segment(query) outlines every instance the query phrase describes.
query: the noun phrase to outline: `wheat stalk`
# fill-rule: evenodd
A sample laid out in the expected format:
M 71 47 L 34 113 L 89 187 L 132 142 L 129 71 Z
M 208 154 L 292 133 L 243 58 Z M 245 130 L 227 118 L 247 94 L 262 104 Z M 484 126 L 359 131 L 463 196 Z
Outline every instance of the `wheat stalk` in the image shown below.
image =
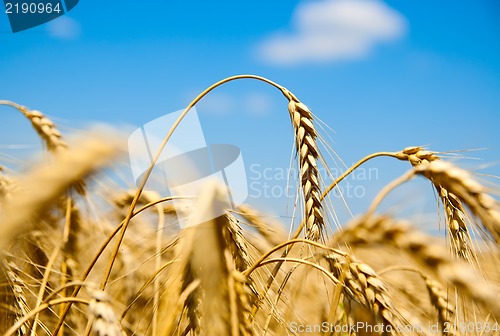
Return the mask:
M 77 273 L 78 261 L 77 263 L 79 250 L 78 245 L 79 236 L 82 225 L 82 221 L 80 211 L 75 205 L 71 197 L 66 198 L 66 206 L 65 221 L 62 239 L 62 243 L 63 261 L 60 268 L 60 275 L 61 279 L 60 284 L 64 287 L 66 283 L 72 280 L 74 275 Z M 61 315 L 65 308 L 64 303 L 59 307 Z M 65 289 L 61 293 L 62 298 L 68 296 Z M 60 333 L 64 335 L 64 325 Z

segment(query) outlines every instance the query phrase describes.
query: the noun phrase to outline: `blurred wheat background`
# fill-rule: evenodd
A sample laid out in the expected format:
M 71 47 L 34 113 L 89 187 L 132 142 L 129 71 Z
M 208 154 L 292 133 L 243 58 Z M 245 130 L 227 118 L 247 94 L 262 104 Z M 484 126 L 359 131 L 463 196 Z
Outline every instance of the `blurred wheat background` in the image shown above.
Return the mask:
M 287 100 L 294 141 L 297 191 L 293 219 L 287 223 L 276 222 L 249 204 L 233 208 L 225 199 L 226 187 L 214 182 L 207 183 L 196 197 L 185 196 L 190 206 L 179 210 L 172 205 L 173 197 L 162 197 L 154 191 L 144 189 L 148 173 L 138 188 L 127 190 L 114 182 L 108 167 L 121 164 L 125 150 L 122 134 L 96 130 L 80 135 L 68 145 L 54 123 L 41 112 L 10 101 L 0 101 L 3 109 L 12 108 L 29 120 L 48 153 L 27 171 L 20 172 L 2 168 L 0 183 L 2 223 L 0 227 L 1 267 L 0 329 L 4 335 L 231 335 L 393 335 L 398 334 L 499 335 L 497 320 L 500 315 L 500 294 L 498 286 L 498 246 L 500 239 L 500 214 L 498 201 L 489 194 L 496 189 L 483 184 L 479 176 L 448 161 L 446 155 L 420 146 L 410 146 L 396 152 L 377 152 L 363 158 L 340 175 L 321 175 L 320 170 L 330 172 L 324 153 L 331 155 L 331 148 L 318 130 L 316 116 L 287 88 L 262 77 L 245 75 L 227 78 L 211 86 L 195 99 L 183 113 L 217 87 L 236 79 L 257 79 L 277 88 Z M 365 211 L 349 222 L 340 222 L 335 212 L 342 200 L 329 197 L 343 180 L 369 161 L 378 157 L 409 163 L 407 172 L 383 187 Z M 402 185 L 411 183 L 422 178 L 432 185 L 440 211 L 434 220 L 436 227 L 444 225 L 445 240 L 419 230 L 418 225 L 379 210 L 384 198 Z M 178 211 L 189 220 L 186 228 L 179 226 Z

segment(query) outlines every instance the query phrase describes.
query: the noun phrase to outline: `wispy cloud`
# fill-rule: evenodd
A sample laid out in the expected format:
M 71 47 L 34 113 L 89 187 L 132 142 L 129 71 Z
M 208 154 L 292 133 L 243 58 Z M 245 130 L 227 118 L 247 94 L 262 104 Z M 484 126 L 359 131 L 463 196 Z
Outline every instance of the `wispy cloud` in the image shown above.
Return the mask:
M 348 59 L 355 59 L 367 56 L 379 42 L 395 40 L 403 36 L 406 30 L 406 20 L 402 15 L 379 0 L 323 0 L 319 1 L 305 2 L 297 7 L 294 13 L 292 23 L 293 33 L 276 32 L 262 41 L 258 48 L 259 55 L 265 62 L 283 65 L 294 65 L 302 63 L 321 62 L 329 62 Z
M 264 93 L 258 92 L 239 93 L 231 94 L 219 92 L 212 92 L 204 97 L 197 105 L 197 109 L 202 113 L 208 113 L 214 115 L 227 115 L 233 113 L 243 113 L 255 116 L 256 117 L 264 116 L 272 112 L 274 108 L 274 102 L 272 97 Z M 189 96 L 190 100 L 194 95 L 192 92 Z
M 75 20 L 65 15 L 58 18 L 47 23 L 46 30 L 50 36 L 60 39 L 67 40 L 75 39 L 79 36 L 81 32 L 81 28 L 79 23 Z
M 224 115 L 229 114 L 235 110 L 237 103 L 234 97 L 229 94 L 217 92 L 212 92 L 207 95 L 199 102 L 198 107 L 200 111 L 206 111 L 211 114 L 216 115 Z

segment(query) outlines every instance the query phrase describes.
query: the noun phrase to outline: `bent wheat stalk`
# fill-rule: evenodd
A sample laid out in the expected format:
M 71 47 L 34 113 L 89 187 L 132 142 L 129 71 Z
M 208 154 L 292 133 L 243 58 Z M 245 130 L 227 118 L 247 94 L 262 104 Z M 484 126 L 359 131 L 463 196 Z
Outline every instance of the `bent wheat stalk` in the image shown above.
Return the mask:
M 179 116 L 159 145 L 148 168 L 145 172 L 127 213 L 123 227 L 116 243 L 114 251 L 100 285 L 101 290 L 105 288 L 110 276 L 117 253 L 122 242 L 133 212 L 137 204 L 141 194 L 156 164 L 173 133 L 183 119 L 191 109 L 195 105 L 205 96 L 214 89 L 228 82 L 241 79 L 255 79 L 269 84 L 279 89 L 291 104 L 292 111 L 297 110 L 301 116 L 299 120 L 293 123 L 296 130 L 296 134 L 303 135 L 300 145 L 305 144 L 304 152 L 298 148 L 300 160 L 299 161 L 302 178 L 312 180 L 302 182 L 306 213 L 306 219 L 310 226 L 307 235 L 314 239 L 319 237 L 324 221 L 321 209 L 321 204 L 317 202 L 320 198 L 317 186 L 319 186 L 316 163 L 318 155 L 316 147 L 315 138 L 316 134 L 312 125 L 310 112 L 304 104 L 300 105 L 298 99 L 294 96 L 284 87 L 264 77 L 253 75 L 238 75 L 226 78 L 210 86 L 201 93 L 193 100 L 188 105 Z M 304 116 L 298 111 L 302 109 Z M 293 118 L 295 118 L 295 112 Z

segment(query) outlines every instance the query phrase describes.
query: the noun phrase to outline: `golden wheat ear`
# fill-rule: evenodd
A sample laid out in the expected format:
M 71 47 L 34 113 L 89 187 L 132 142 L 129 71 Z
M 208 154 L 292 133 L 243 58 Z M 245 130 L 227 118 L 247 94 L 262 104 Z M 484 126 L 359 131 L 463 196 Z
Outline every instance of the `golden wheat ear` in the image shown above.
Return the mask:
M 452 318 L 454 317 L 455 313 L 448 298 L 448 294 L 441 284 L 425 275 L 421 274 L 421 275 L 425 282 L 426 287 L 428 291 L 431 303 L 436 309 L 438 313 L 438 320 L 440 327 L 440 331 L 445 335 L 453 335 L 452 331 L 448 331 L 449 327 L 453 322 Z
M 12 178 L 9 175 L 5 174 L 4 167 L 0 166 L 0 203 L 4 200 L 9 198 L 10 196 L 11 191 L 14 187 L 14 182 Z
M 91 299 L 89 305 L 89 314 L 92 321 L 92 334 L 98 336 L 104 335 L 115 336 L 126 336 L 122 328 L 110 303 L 110 299 L 104 291 L 94 290 L 91 294 Z
M 467 224 L 467 217 L 466 212 L 459 198 L 452 192 L 432 179 L 432 174 L 422 174 L 429 178 L 437 190 L 439 197 L 444 208 L 448 232 L 450 236 L 453 250 L 458 257 L 465 260 L 478 260 L 476 255 Z M 417 169 L 422 169 L 421 165 L 427 165 L 440 159 L 436 152 L 429 151 L 419 146 L 408 147 L 399 152 L 395 153 L 395 157 L 401 160 L 408 161 L 415 167 L 420 167 Z
M 371 322 L 378 324 L 382 324 L 390 328 L 395 329 L 399 316 L 393 305 L 392 300 L 384 283 L 375 271 L 368 265 L 350 256 L 343 261 L 336 254 L 332 254 L 325 257 L 329 264 L 330 270 L 336 278 L 342 279 L 345 287 L 344 291 L 350 300 L 354 301 L 360 304 L 364 307 L 366 312 L 371 312 L 373 318 Z
M 103 136 L 96 132 L 90 132 L 85 135 L 71 151 L 64 151 L 57 154 L 54 160 L 38 165 L 18 180 L 19 188 L 11 194 L 11 198 L 5 203 L 4 220 L 0 228 L 0 247 L 5 247 L 14 237 L 30 227 L 33 223 L 30 219 L 37 214 L 45 210 L 47 206 L 55 201 L 76 183 L 110 163 L 117 155 L 123 152 L 123 143 L 117 137 Z
M 443 280 L 454 286 L 462 293 L 480 304 L 496 318 L 500 317 L 500 303 L 497 299 L 500 295 L 495 289 L 478 276 L 474 269 L 467 264 L 460 262 L 455 262 L 450 259 L 447 248 L 431 237 L 414 229 L 406 222 L 394 219 L 388 216 L 365 216 L 355 220 L 337 235 L 335 241 L 337 243 L 345 243 L 351 246 L 377 246 L 384 245 L 392 247 L 407 253 L 407 254 Z
M 227 248 L 223 230 L 227 225 L 227 218 L 223 215 L 230 207 L 224 197 L 225 189 L 213 181 L 209 181 L 204 187 L 200 194 L 196 209 L 191 221 L 192 227 L 188 227 L 187 230 L 192 230 L 194 244 L 193 247 L 191 268 L 195 278 L 199 279 L 203 298 L 200 303 L 202 315 L 201 326 L 202 331 L 208 335 L 230 335 L 231 331 L 229 304 L 228 279 L 230 275 L 227 268 L 225 252 Z
M 0 254 L 1 261 L 0 264 L 0 296 L 2 304 L 0 310 L 0 331 L 5 332 L 6 328 L 18 322 L 23 316 L 27 315 L 30 309 L 27 299 L 26 293 L 30 293 L 27 285 L 23 280 L 21 271 L 14 261 L 8 261 L 9 257 Z M 19 327 L 19 333 L 25 335 L 30 328 L 30 324 L 26 322 Z
M 319 152 L 316 141 L 317 133 L 313 123 L 313 116 L 308 107 L 297 99 L 291 92 L 287 91 L 289 101 L 288 108 L 295 132 L 296 149 L 299 157 L 300 180 L 304 199 L 305 209 L 305 216 L 306 238 L 317 241 L 325 231 L 325 223 L 321 201 L 321 194 L 320 181 L 317 162 L 319 161 Z
M 5 105 L 10 106 L 16 109 L 20 112 L 30 121 L 33 128 L 37 133 L 49 152 L 56 153 L 66 150 L 68 146 L 64 140 L 61 133 L 57 128 L 55 123 L 40 111 L 36 110 L 32 110 L 24 106 L 10 101 L 0 100 L 0 105 Z M 85 195 L 85 184 L 83 181 L 79 181 L 74 184 L 74 188 L 81 196 Z
M 189 221 L 189 226 L 185 228 L 181 234 L 184 255 L 180 256 L 185 266 L 183 271 L 181 292 L 187 291 L 195 282 L 198 286 L 186 296 L 185 307 L 189 321 L 186 330 L 207 335 L 252 335 L 249 299 L 253 295 L 249 279 L 240 272 L 238 268 L 246 268 L 250 262 L 246 253 L 246 243 L 232 216 L 225 211 L 231 207 L 227 201 L 227 190 L 215 182 L 211 181 L 205 185 L 196 204 L 195 211 Z
M 32 110 L 24 106 L 11 101 L 5 100 L 0 100 L 0 105 L 10 106 L 16 109 L 24 115 L 31 123 L 33 128 L 38 134 L 46 146 L 49 151 L 57 152 L 58 151 L 66 148 L 67 145 L 62 138 L 61 134 L 57 128 L 54 122 L 53 122 L 41 112 L 36 110 Z
M 494 198 L 487 194 L 487 189 L 473 178 L 471 173 L 445 161 L 430 161 L 432 162 L 422 163 L 415 167 L 416 173 L 425 176 L 437 186 L 444 188 L 449 199 L 449 207 L 454 207 L 453 201 L 459 200 L 469 208 L 473 214 L 479 218 L 484 228 L 498 245 L 500 242 L 500 207 L 498 202 Z M 460 231 L 461 214 L 452 212 L 452 216 L 458 217 L 456 223 L 452 221 L 455 230 L 457 224 Z M 462 208 L 456 208 L 461 212 Z

